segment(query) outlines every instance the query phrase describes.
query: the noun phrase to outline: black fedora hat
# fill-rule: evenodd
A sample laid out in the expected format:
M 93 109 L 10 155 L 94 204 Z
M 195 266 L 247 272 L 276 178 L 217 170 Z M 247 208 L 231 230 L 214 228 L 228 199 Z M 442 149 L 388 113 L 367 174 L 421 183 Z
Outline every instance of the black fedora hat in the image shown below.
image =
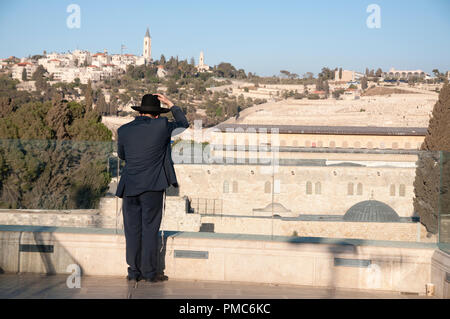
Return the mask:
M 141 113 L 166 113 L 170 111 L 170 109 L 166 108 L 161 108 L 159 99 L 158 99 L 157 95 L 149 94 L 147 94 L 142 97 L 141 105 L 139 106 L 131 106 L 131 108 Z

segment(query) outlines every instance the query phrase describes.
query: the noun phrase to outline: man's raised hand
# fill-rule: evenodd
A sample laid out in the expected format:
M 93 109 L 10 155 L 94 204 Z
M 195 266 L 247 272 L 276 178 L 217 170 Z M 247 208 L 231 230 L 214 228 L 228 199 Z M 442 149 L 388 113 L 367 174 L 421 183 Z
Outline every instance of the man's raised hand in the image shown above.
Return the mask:
M 167 97 L 161 94 L 157 93 L 155 94 L 153 94 L 157 96 L 160 102 L 168 106 L 168 107 L 172 107 L 174 104 L 174 103 L 170 101 Z

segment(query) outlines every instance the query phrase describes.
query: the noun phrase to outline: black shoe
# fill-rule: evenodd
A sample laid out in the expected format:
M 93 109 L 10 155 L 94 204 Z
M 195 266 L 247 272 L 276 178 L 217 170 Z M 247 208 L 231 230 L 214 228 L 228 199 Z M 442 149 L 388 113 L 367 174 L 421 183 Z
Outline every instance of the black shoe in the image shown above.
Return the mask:
M 149 278 L 145 278 L 143 279 L 147 282 L 154 283 L 158 282 L 156 275 L 155 277 Z
M 155 283 L 158 282 L 166 281 L 168 280 L 168 276 L 162 275 L 163 274 L 159 274 L 151 278 L 145 278 L 144 280 L 147 282 Z
M 160 281 L 168 281 L 169 277 L 168 279 L 168 276 L 161 274 L 160 274 L 156 276 L 157 280 Z
M 135 281 L 137 282 L 143 279 L 142 278 L 140 275 L 136 276 L 131 276 L 129 275 L 126 277 L 128 281 Z

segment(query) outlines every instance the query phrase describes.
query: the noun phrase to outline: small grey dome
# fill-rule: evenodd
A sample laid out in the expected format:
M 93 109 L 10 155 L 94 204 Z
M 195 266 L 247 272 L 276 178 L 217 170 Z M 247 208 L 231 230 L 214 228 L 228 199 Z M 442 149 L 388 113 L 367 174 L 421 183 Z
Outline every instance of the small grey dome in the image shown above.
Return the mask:
M 354 205 L 347 211 L 343 217 L 345 221 L 372 222 L 397 222 L 401 219 L 396 212 L 388 205 L 382 202 L 374 200 L 366 200 L 358 203 Z

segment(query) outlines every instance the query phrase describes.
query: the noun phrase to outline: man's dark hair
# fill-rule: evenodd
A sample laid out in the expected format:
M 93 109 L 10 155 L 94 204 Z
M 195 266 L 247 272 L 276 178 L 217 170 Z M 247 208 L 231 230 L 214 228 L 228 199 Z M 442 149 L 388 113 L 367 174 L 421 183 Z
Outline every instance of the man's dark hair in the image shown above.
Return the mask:
M 158 116 L 159 115 L 161 114 L 157 112 L 140 112 L 140 115 L 149 114 L 154 117 Z

